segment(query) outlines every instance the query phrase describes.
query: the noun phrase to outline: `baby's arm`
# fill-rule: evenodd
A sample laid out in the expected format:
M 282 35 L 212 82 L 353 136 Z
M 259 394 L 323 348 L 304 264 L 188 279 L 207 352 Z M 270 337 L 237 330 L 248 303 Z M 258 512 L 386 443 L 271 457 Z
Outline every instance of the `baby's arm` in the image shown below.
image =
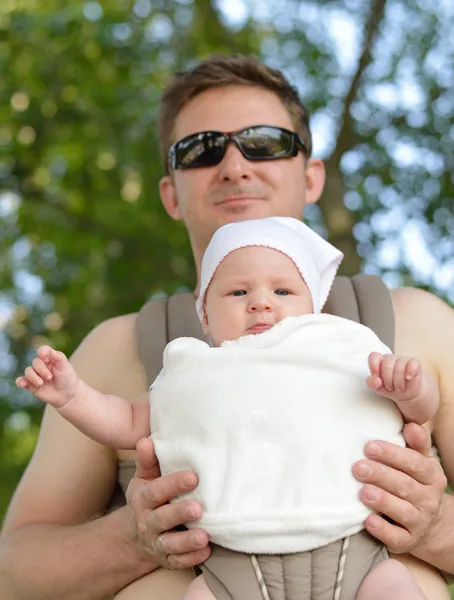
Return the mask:
M 367 378 L 366 385 L 377 393 L 394 401 L 403 415 L 406 421 L 422 424 L 430 420 L 438 410 L 440 397 L 438 386 L 433 377 L 428 373 L 422 370 L 419 360 L 415 358 L 400 357 L 392 354 L 384 355 L 374 351 L 369 356 L 368 362 L 371 375 Z
M 150 435 L 149 414 L 149 402 L 131 404 L 126 400 L 116 396 L 99 392 L 80 379 L 65 355 L 47 346 L 41 346 L 38 350 L 38 357 L 33 360 L 32 366 L 27 367 L 23 376 L 16 379 L 16 385 L 21 388 L 30 390 L 37 398 L 53 406 L 65 418 L 86 435 L 100 443 L 118 448 L 134 448 L 140 439 Z

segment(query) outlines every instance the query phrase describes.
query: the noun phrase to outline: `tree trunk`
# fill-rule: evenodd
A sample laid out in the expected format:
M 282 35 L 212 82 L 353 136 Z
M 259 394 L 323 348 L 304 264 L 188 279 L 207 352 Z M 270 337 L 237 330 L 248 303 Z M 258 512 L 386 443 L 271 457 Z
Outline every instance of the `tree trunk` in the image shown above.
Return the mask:
M 343 154 L 355 146 L 356 138 L 350 110 L 352 104 L 356 98 L 363 74 L 372 60 L 371 48 L 379 32 L 379 28 L 385 12 L 386 0 L 372 0 L 369 16 L 364 27 L 365 31 L 362 49 L 359 57 L 357 69 L 352 79 L 351 85 L 345 99 L 344 109 L 340 119 L 338 134 L 335 148 L 331 156 L 326 162 L 326 169 L 327 179 L 324 191 L 319 203 L 328 234 L 329 241 L 343 252 L 345 257 L 340 270 L 342 274 L 353 275 L 359 272 L 361 264 L 361 259 L 357 252 L 357 244 L 352 230 L 356 220 L 354 214 L 346 208 L 343 200 L 345 192 L 345 187 L 340 169 L 340 162 Z

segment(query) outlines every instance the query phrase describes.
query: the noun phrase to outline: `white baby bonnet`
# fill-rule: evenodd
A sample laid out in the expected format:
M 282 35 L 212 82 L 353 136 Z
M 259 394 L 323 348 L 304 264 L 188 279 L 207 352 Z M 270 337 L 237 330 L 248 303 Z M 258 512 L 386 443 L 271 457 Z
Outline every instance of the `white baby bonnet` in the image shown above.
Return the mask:
M 202 259 L 200 294 L 196 302 L 196 307 L 199 318 L 203 321 L 204 300 L 207 289 L 217 269 L 224 258 L 233 251 L 247 246 L 263 246 L 278 250 L 286 255 L 294 262 L 307 286 L 312 297 L 314 314 L 319 314 L 327 299 L 338 268 L 343 258 L 343 254 L 298 219 L 287 217 L 270 217 L 232 223 L 223 226 L 214 233 Z

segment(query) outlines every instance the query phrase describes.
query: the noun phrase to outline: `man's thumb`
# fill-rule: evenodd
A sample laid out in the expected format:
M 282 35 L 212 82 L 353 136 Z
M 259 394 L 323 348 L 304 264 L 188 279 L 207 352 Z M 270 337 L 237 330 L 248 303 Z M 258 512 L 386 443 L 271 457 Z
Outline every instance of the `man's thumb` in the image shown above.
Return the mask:
M 417 451 L 426 457 L 433 457 L 431 438 L 430 434 L 421 426 L 415 423 L 409 423 L 405 425 L 403 432 L 404 438 L 408 446 L 414 450 Z
M 137 452 L 135 463 L 136 461 L 136 476 L 144 479 L 151 480 L 160 476 L 159 464 L 156 455 L 153 442 L 150 438 L 144 438 L 138 441 L 136 448 Z

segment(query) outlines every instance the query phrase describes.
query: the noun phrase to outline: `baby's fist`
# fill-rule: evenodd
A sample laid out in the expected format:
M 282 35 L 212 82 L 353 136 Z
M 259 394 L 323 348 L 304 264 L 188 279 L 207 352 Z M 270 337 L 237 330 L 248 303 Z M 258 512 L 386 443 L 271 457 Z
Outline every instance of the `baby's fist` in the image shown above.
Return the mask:
M 61 352 L 55 350 L 49 346 L 45 345 L 39 348 L 37 352 L 37 357 L 32 361 L 32 365 L 26 368 L 23 376 L 16 379 L 16 385 L 20 388 L 29 390 L 39 399 L 59 408 L 68 402 L 74 395 L 77 387 L 78 379 L 76 374 L 65 355 Z
M 421 365 L 418 359 L 397 356 L 392 354 L 388 354 L 384 355 L 377 352 L 370 353 L 368 362 L 371 375 L 368 377 L 366 382 L 369 387 L 379 394 L 390 398 L 396 401 L 403 401 L 411 399 L 418 395 L 421 385 Z

